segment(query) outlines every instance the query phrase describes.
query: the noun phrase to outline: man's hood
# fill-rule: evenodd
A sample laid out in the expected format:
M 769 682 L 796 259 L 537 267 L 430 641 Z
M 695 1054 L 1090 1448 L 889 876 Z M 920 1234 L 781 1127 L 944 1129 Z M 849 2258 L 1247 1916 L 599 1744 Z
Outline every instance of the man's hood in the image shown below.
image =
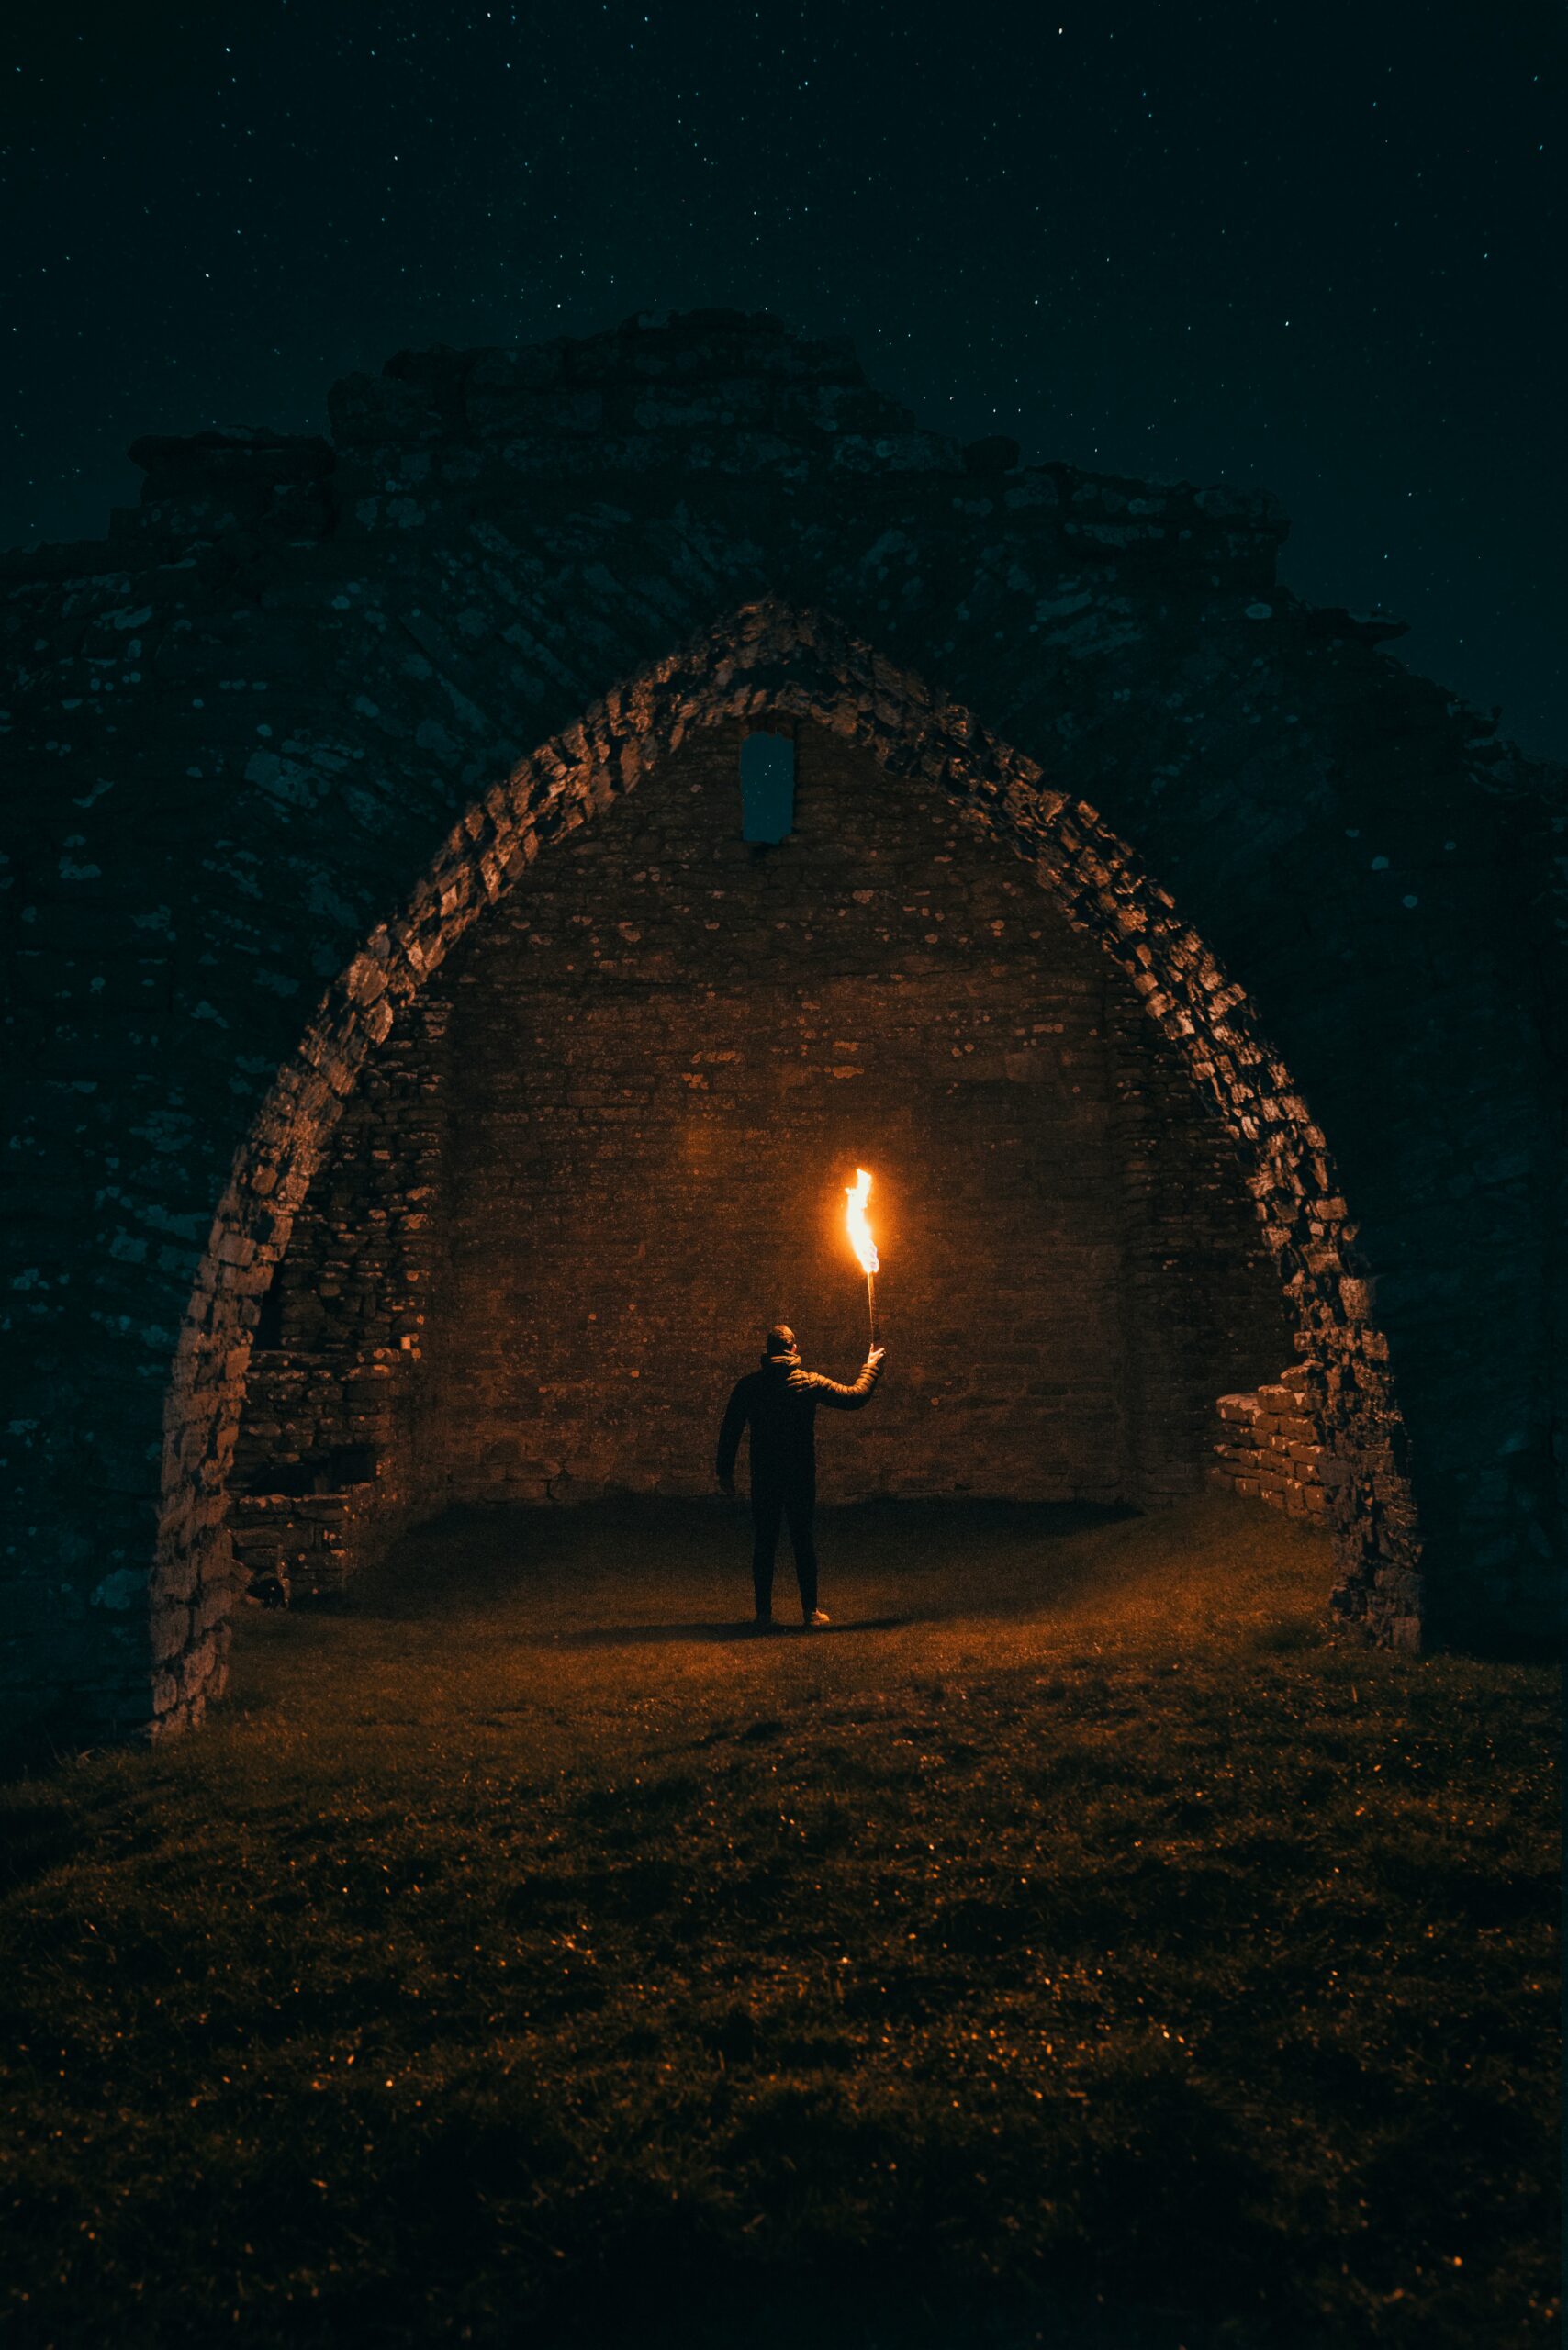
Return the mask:
M 766 1371 L 788 1374 L 800 1370 L 801 1359 L 798 1351 L 791 1351 L 786 1354 L 775 1354 L 764 1353 L 761 1359 L 761 1367 Z

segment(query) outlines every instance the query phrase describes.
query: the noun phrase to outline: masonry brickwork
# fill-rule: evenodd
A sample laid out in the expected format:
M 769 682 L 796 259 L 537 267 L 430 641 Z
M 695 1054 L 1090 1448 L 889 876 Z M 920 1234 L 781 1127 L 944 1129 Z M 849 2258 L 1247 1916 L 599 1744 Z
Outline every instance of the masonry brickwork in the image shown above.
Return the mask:
M 1548 1637 L 1558 1622 L 1563 1497 L 1563 778 L 1379 648 L 1394 623 L 1306 606 L 1275 580 L 1283 519 L 1268 499 L 1021 464 L 1005 443 L 960 450 L 874 392 L 845 346 L 810 342 L 761 318 L 698 313 L 527 352 L 409 353 L 333 394 L 331 442 L 250 430 L 138 443 L 148 489 L 103 542 L 9 557 L 4 574 L 15 886 L 7 895 L 16 1111 L 5 1229 L 13 1349 L 29 1376 L 5 1424 L 9 1533 L 1 1670 L 11 1716 L 63 1737 L 193 1721 L 220 1684 L 234 1595 L 233 1464 L 260 1307 L 335 1129 L 454 947 L 522 877 L 703 729 L 781 713 L 950 795 L 1126 979 L 1227 1133 L 1320 1393 L 1342 1621 L 1377 1639 Z
M 691 739 L 621 804 L 524 876 L 422 997 L 418 1079 L 408 1046 L 342 1121 L 274 1282 L 280 1344 L 255 1356 L 236 1457 L 236 1538 L 245 1567 L 320 1591 L 405 1523 L 411 1491 L 426 1511 L 450 1501 L 566 1502 L 608 1492 L 706 1492 L 722 1397 L 773 1320 L 792 1318 L 813 1354 L 850 1372 L 867 1343 L 865 1295 L 843 1240 L 843 1182 L 870 1161 L 887 1264 L 880 1310 L 895 1365 L 873 1416 L 823 1451 L 823 1493 L 1164 1502 L 1198 1485 L 1216 1389 L 1272 1370 L 1290 1341 L 1282 1287 L 1227 1135 L 1119 971 L 929 782 L 899 780 L 820 727 L 799 729 L 794 835 L 767 849 L 741 838 L 738 723 Z
M 350 1573 L 374 1561 L 425 1506 L 438 1482 L 421 1457 L 413 1375 L 420 1364 L 426 1303 L 445 1255 L 439 1222 L 446 1116 L 440 1058 L 446 1007 L 426 997 L 365 1073 L 293 1226 L 289 1248 L 260 1302 L 231 1475 L 230 1532 L 247 1590 L 280 1601 L 335 1594 Z
M 1321 1401 L 1315 1393 L 1314 1365 L 1291 1364 L 1277 1379 L 1252 1391 L 1225 1394 L 1218 1399 L 1219 1435 L 1208 1473 L 1211 1483 L 1243 1497 L 1258 1499 L 1294 1516 L 1319 1518 L 1327 1512 L 1329 1488 L 1325 1480 Z
M 776 848 L 749 848 L 739 834 L 738 725 L 711 729 L 640 782 L 636 796 L 530 871 L 442 977 L 453 992 L 454 1270 L 448 1311 L 435 1321 L 442 1455 L 462 1496 L 622 1485 L 650 1492 L 706 1490 L 722 1397 L 779 1318 L 846 1376 L 866 1346 L 865 1293 L 844 1241 L 844 1187 L 860 1163 L 875 1171 L 884 1337 L 897 1361 L 871 1416 L 823 1445 L 823 1494 L 981 1494 L 1155 1501 L 1197 1484 L 1214 1395 L 1232 1365 L 1271 1372 L 1290 1343 L 1281 1285 L 1225 1131 L 1201 1103 L 1123 974 L 1062 921 L 1012 857 L 923 778 L 897 778 L 822 727 L 800 728 L 794 836 Z

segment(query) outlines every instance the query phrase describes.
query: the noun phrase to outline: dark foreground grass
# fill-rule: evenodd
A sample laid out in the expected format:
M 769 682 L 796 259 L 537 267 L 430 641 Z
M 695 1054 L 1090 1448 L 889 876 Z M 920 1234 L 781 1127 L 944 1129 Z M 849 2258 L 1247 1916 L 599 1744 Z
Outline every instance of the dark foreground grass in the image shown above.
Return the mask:
M 1316 1537 L 1231 1504 L 1114 1524 L 1065 1512 L 860 1510 L 828 1528 L 830 1633 L 745 1639 L 741 1529 L 719 1509 L 448 1521 L 341 1613 L 250 1622 L 230 1702 L 198 1738 L 70 1766 L 5 1792 L 11 1875 L 0 1938 L 4 2303 L 15 2344 L 749 2344 L 848 2350 L 957 2345 L 1533 2344 L 1550 2338 L 1555 2275 L 1555 1678 L 1541 1667 L 1367 1655 L 1321 1639 L 1327 1561 Z

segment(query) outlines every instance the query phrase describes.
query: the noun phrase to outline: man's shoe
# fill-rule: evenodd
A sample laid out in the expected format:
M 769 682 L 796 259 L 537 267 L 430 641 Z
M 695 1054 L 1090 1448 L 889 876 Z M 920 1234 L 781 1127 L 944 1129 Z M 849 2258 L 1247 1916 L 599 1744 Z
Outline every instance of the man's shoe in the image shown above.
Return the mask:
M 760 1634 L 771 1633 L 776 1628 L 772 1616 L 759 1616 L 754 1619 L 753 1628 L 756 1633 Z
M 827 1626 L 831 1620 L 828 1615 L 818 1608 L 805 1618 L 804 1628 L 814 1628 Z

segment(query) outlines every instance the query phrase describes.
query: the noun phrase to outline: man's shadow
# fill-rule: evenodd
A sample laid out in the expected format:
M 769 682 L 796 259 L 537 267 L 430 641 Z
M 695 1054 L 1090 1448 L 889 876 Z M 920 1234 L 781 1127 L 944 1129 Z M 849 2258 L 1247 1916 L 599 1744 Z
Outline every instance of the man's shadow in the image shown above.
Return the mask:
M 759 1634 L 751 1619 L 722 1621 L 688 1621 L 645 1625 L 598 1626 L 549 1636 L 538 1644 L 577 1649 L 658 1646 L 684 1643 L 766 1647 L 775 1642 L 805 1634 L 805 1628 L 784 1621 L 776 1624 L 770 1636 Z M 913 1615 L 839 1619 L 826 1626 L 812 1628 L 810 1637 L 817 1640 L 859 1632 L 878 1632 L 905 1628 L 917 1620 Z

